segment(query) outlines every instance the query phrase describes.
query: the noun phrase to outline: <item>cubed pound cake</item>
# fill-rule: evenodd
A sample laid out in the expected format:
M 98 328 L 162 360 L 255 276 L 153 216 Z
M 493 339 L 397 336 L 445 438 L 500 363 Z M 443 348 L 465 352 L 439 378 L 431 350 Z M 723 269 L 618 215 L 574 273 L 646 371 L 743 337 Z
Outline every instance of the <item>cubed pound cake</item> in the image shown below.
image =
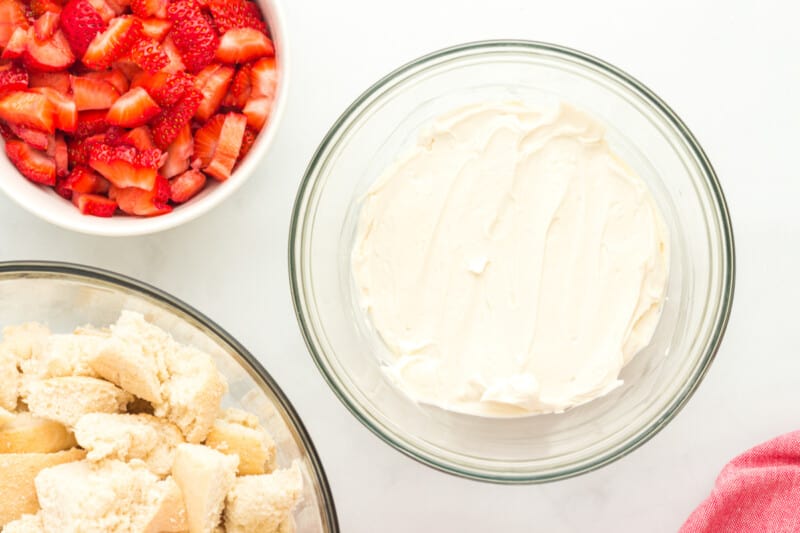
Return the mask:
M 301 498 L 303 485 L 302 473 L 296 461 L 290 468 L 276 471 L 271 474 L 238 477 L 226 498 L 225 519 L 226 533 L 271 533 L 276 531 L 290 516 L 295 506 Z
M 32 322 L 14 326 L 7 326 L 3 328 L 3 340 L 0 344 L 0 351 L 9 351 L 16 359 L 19 362 L 27 360 L 40 354 L 47 339 L 52 334 L 46 326 Z
M 19 383 L 20 375 L 17 366 L 17 362 L 16 358 L 9 350 L 5 349 L 0 344 L 0 408 L 10 411 L 14 411 L 17 407 L 19 392 Z
M 42 533 L 44 530 L 40 514 L 26 514 L 18 519 L 5 525 L 2 529 L 2 533 Z
M 63 424 L 50 420 L 39 418 L 28 412 L 13 413 L 5 424 L 0 424 L 0 453 L 50 453 L 65 450 L 77 446 L 74 436 Z
M 215 421 L 207 438 L 205 444 L 223 453 L 239 457 L 238 475 L 253 475 L 271 472 L 275 468 L 276 448 L 274 441 L 261 425 L 255 415 L 236 409 L 228 409 Z
M 74 426 L 83 415 L 90 413 L 113 413 L 124 412 L 127 404 L 133 400 L 133 396 L 104 380 L 81 376 L 70 376 L 26 381 L 23 386 L 23 398 L 31 413 L 39 417 L 57 421 L 70 428 Z
M 102 347 L 105 340 L 104 336 L 92 335 L 56 334 L 49 337 L 44 341 L 42 349 L 30 358 L 21 362 L 22 371 L 28 376 L 34 376 L 40 379 L 53 377 L 76 376 L 99 377 L 89 363 Z

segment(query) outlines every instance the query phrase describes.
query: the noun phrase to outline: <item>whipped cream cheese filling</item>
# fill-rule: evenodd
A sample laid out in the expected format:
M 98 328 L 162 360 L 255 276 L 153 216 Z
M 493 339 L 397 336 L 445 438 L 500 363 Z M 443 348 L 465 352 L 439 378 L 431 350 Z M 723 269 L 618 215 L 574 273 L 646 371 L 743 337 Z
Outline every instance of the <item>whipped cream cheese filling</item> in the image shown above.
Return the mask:
M 417 145 L 379 177 L 363 199 L 352 258 L 352 272 L 360 303 L 393 356 L 387 370 L 397 385 L 415 400 L 459 412 L 497 417 L 560 412 L 604 395 L 620 385 L 619 372 L 650 341 L 659 320 L 668 278 L 669 234 L 645 182 L 608 147 L 603 126 L 588 115 L 565 104 L 539 108 L 515 102 L 470 105 L 442 116 L 420 135 Z

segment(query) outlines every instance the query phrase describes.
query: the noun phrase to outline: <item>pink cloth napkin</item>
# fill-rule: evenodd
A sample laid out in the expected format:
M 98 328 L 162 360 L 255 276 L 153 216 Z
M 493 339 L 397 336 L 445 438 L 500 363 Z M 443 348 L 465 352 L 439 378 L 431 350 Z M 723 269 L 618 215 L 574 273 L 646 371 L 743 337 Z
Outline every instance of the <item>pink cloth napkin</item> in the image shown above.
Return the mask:
M 712 493 L 690 516 L 679 533 L 698 533 L 702 532 L 725 533 L 769 533 L 800 532 L 800 431 L 784 435 L 753 448 L 731 461 L 719 475 Z

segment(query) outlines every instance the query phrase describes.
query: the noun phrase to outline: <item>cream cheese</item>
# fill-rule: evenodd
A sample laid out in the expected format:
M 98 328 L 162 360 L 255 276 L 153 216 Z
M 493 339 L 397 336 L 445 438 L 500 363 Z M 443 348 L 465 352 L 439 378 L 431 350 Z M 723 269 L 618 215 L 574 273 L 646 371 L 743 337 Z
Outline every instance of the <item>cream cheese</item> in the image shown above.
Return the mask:
M 609 149 L 602 124 L 566 104 L 537 108 L 514 102 L 469 105 L 443 116 L 421 134 L 415 148 L 380 175 L 363 200 L 352 257 L 353 277 L 361 305 L 393 356 L 387 370 L 397 385 L 415 400 L 459 412 L 490 416 L 556 413 L 602 396 L 620 385 L 619 371 L 650 341 L 659 320 L 668 278 L 669 234 L 645 182 Z

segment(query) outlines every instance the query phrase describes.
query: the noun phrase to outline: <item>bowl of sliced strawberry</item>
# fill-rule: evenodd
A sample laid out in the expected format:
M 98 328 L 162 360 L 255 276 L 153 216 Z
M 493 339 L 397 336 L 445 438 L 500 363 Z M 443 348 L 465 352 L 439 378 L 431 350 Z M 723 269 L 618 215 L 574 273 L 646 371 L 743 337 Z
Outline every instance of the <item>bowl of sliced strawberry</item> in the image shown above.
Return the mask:
M 284 105 L 286 90 L 286 54 L 278 6 L 270 0 L 0 0 L 0 129 L 7 158 L 0 157 L 0 188 L 22 206 L 54 224 L 85 233 L 119 236 L 151 233 L 186 223 L 220 203 L 257 170 L 258 163 L 270 145 Z

